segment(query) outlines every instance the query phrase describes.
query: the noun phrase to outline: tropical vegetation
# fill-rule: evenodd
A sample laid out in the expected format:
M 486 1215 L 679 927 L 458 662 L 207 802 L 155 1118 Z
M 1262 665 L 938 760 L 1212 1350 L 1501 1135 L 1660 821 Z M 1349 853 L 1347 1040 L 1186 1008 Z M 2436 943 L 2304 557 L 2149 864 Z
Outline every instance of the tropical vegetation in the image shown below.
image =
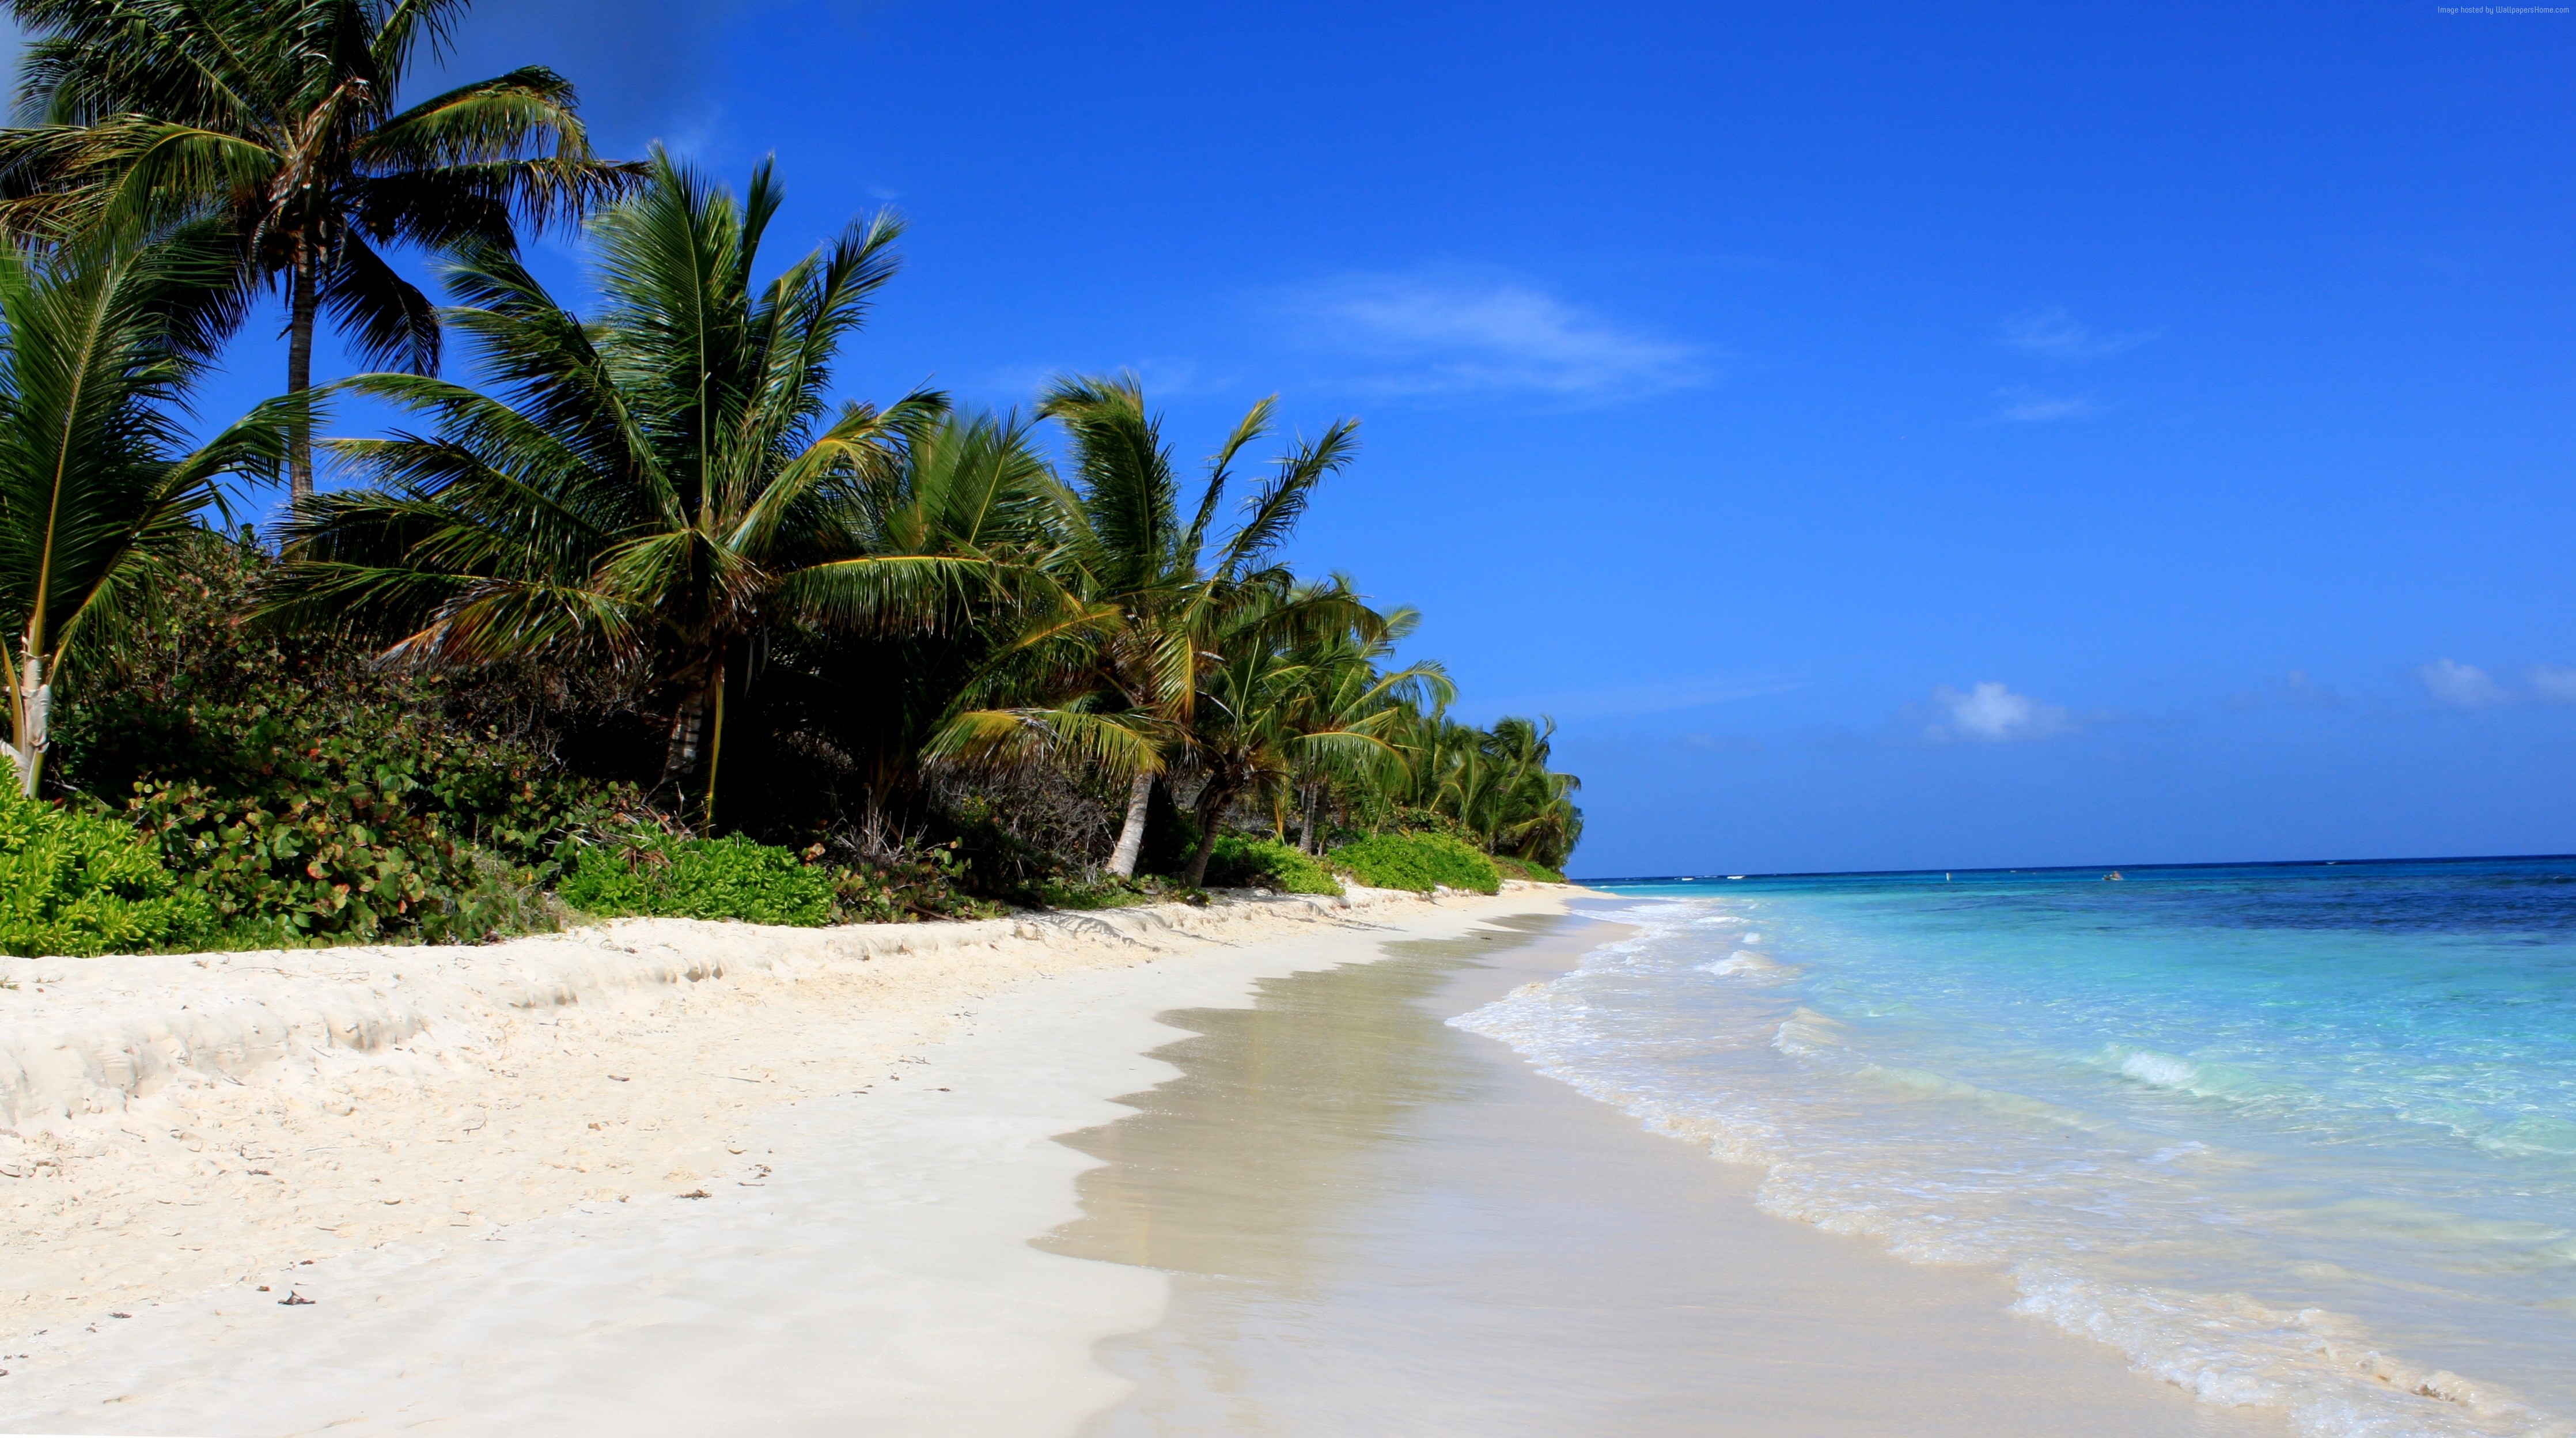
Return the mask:
M 1095 907 L 1230 888 L 1317 894 L 1361 884 L 1494 891 L 1504 876 L 1553 878 L 1582 835 L 1577 780 L 1553 769 L 1549 721 L 1459 722 L 1445 670 L 1402 655 L 1420 616 L 1373 602 L 1348 575 L 1300 575 L 1285 557 L 1302 515 L 1357 462 L 1355 420 L 1281 442 L 1272 399 L 1252 405 L 1186 481 L 1160 415 L 1132 374 L 1061 375 L 1020 415 L 965 410 L 937 391 L 851 399 L 837 380 L 870 308 L 897 274 L 898 219 L 868 214 L 813 251 L 779 258 L 765 242 L 785 190 L 767 163 L 737 192 L 660 150 L 633 164 L 592 156 L 569 85 L 536 66 L 397 109 L 405 69 L 447 42 L 464 0 L 11 0 L 29 34 L 21 91 L 33 124 L 0 136 L 0 575 L 13 799 L 0 812 L 0 950 L 477 939 L 588 915 L 673 914 L 779 923 L 912 919 L 1042 904 Z M 283 296 L 291 357 L 288 392 L 193 443 L 195 387 L 263 286 Z M 520 229 L 580 218 L 591 274 L 578 303 L 551 293 L 519 256 Z M 339 320 L 374 371 L 309 383 L 315 316 Z M 401 417 L 381 434 L 315 438 L 343 398 Z M 427 255 L 451 303 L 435 307 L 381 252 L 398 244 Z M 235 522 L 282 479 L 286 517 L 262 535 Z M 441 374 L 442 335 L 459 339 L 467 362 Z M 316 446 L 344 483 L 313 487 Z

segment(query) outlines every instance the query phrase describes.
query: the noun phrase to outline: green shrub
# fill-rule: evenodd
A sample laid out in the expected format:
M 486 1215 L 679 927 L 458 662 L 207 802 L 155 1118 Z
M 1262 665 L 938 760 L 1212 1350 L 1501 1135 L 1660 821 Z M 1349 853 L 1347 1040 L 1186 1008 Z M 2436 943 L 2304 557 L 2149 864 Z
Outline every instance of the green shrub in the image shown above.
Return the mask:
M 735 836 L 710 839 L 684 839 L 640 828 L 614 841 L 585 846 L 557 891 L 563 902 L 599 917 L 662 916 L 816 927 L 831 922 L 834 910 L 834 881 L 830 871 L 802 862 L 793 851 Z
M 1569 882 L 1561 871 L 1528 858 L 1496 854 L 1490 858 L 1503 878 L 1558 884 Z
M 435 942 L 469 942 L 546 923 L 538 889 L 553 874 L 570 827 L 600 810 L 601 792 L 546 769 L 531 754 L 499 741 L 462 734 L 430 717 L 369 703 L 316 711 L 253 704 L 196 706 L 160 717 L 174 726 L 161 752 L 194 758 L 203 777 L 154 776 L 135 781 L 126 816 L 205 899 L 219 929 L 288 943 L 416 937 Z
M 1212 901 L 1206 889 L 1179 885 L 1159 875 L 1124 879 L 1103 873 L 1087 880 L 1058 875 L 1049 877 L 1026 891 L 1025 897 L 1043 907 L 1074 910 L 1100 910 L 1161 903 L 1182 903 L 1204 907 Z
M 0 763 L 0 952 L 22 956 L 86 956 L 185 945 L 208 929 L 209 915 L 202 897 L 182 887 L 151 844 L 114 817 L 21 796 L 11 767 Z
M 1331 861 L 1351 871 L 1363 885 L 1428 893 L 1436 886 L 1492 894 L 1499 891 L 1500 877 L 1491 859 L 1473 846 L 1443 833 L 1381 833 L 1364 838 L 1332 851 Z
M 1008 910 L 1003 904 L 965 894 L 959 884 L 967 863 L 959 858 L 957 841 L 950 841 L 885 862 L 833 868 L 833 923 L 913 922 L 926 919 L 997 917 Z
M 1103 910 L 1155 903 L 1167 896 L 1149 890 L 1139 882 L 1103 875 L 1096 879 L 1085 881 L 1057 876 L 1043 880 L 1034 887 L 1031 897 L 1043 907 L 1072 910 Z
M 596 823 L 618 794 L 569 775 L 530 746 L 460 720 L 452 681 L 375 665 L 372 645 L 328 630 L 246 629 L 237 621 L 271 560 L 231 536 L 198 532 L 176 582 L 145 613 L 133 643 L 83 681 L 78 703 L 58 712 L 50 780 L 124 811 L 184 886 L 202 895 L 215 927 L 202 941 L 229 948 L 413 939 L 467 941 L 554 925 L 544 895 L 575 826 Z
M 1246 888 L 1261 887 L 1287 893 L 1339 895 L 1343 887 L 1320 862 L 1293 847 L 1276 841 L 1236 834 L 1220 835 L 1212 852 L 1206 879 L 1214 886 Z

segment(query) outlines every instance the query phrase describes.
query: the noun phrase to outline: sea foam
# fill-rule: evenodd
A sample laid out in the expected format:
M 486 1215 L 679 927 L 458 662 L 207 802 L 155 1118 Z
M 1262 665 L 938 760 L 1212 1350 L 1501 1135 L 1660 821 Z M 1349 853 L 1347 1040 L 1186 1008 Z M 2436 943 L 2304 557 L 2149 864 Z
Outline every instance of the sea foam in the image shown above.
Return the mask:
M 1546 1073 L 1722 1160 L 1759 1168 L 1758 1204 L 1773 1214 L 1874 1239 L 1908 1261 L 1996 1265 L 2015 1283 L 2018 1310 L 2115 1347 L 2140 1367 L 2210 1402 L 2275 1408 L 2306 1435 L 2565 1435 L 2576 1319 L 2551 1276 L 2576 1265 L 2576 1123 L 2530 1107 L 2534 1095 L 2576 1095 L 2576 1069 L 2464 1067 L 2418 1014 L 2369 996 L 2365 975 L 2318 981 L 2345 939 L 2314 924 L 2274 950 L 2241 933 L 2218 963 L 2203 927 L 2139 925 L 2085 963 L 2103 925 L 2088 911 L 2067 922 L 2041 900 L 1996 902 L 1989 932 L 1958 924 L 1959 884 L 1938 911 L 1901 893 L 1731 886 L 1725 906 L 1652 894 L 1607 915 L 1638 930 L 1567 973 L 1451 1021 L 1511 1044 Z M 2157 890 L 2132 884 L 2117 924 Z

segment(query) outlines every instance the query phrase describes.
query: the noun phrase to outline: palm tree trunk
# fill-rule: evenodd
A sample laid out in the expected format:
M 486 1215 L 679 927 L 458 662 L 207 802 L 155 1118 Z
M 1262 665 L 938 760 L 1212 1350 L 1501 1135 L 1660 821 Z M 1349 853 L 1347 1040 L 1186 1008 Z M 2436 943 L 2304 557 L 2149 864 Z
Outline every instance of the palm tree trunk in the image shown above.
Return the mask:
M 311 359 L 318 304 L 317 262 L 308 245 L 299 245 L 291 282 L 288 372 L 288 396 L 305 397 L 311 388 Z M 309 417 L 297 416 L 290 440 L 290 504 L 299 511 L 315 492 Z
M 50 684 L 45 681 L 42 659 L 30 653 L 12 696 L 15 722 L 12 751 L 22 796 L 35 797 L 49 737 Z
M 1131 782 L 1130 796 L 1120 834 L 1108 867 L 1109 873 L 1122 878 L 1132 877 L 1140 857 L 1150 799 L 1155 776 L 1147 772 L 1138 774 Z
M 725 668 L 719 661 L 711 687 L 713 693 L 712 718 L 707 775 L 701 824 L 704 832 L 712 837 L 716 815 L 718 771 L 724 730 L 725 702 Z
M 1321 785 L 1308 787 L 1305 797 L 1302 840 L 1305 851 L 1311 855 L 1320 855 L 1321 851 L 1319 836 L 1317 832 L 1317 811 L 1321 794 Z
M 1198 814 L 1201 832 L 1195 849 L 1183 876 L 1184 885 L 1191 888 L 1201 887 L 1232 795 L 1212 781 L 1199 795 Z
M 677 789 L 684 786 L 695 768 L 708 702 L 708 694 L 704 685 L 692 688 L 683 695 L 673 717 L 661 777 L 661 784 Z

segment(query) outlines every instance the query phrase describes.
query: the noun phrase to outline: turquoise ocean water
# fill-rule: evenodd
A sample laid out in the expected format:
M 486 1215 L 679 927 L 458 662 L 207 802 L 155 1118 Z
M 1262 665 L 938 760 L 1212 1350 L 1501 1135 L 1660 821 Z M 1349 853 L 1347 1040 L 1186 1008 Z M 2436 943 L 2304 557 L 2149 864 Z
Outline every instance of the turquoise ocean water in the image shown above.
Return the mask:
M 1511 1043 L 1545 1071 L 1727 1161 L 1762 1167 L 1761 1204 L 1783 1216 L 1872 1237 L 1912 1261 L 1996 1265 L 2017 1285 L 2020 1310 L 2120 1348 L 2139 1366 L 2216 1402 L 2276 1405 L 2306 1434 L 2570 1434 L 2576 1418 L 2576 858 L 2129 869 L 2117 883 L 2092 870 L 1661 881 L 1606 886 L 1621 897 L 1589 908 L 1637 931 L 1588 955 L 1578 970 L 1452 1021 Z

